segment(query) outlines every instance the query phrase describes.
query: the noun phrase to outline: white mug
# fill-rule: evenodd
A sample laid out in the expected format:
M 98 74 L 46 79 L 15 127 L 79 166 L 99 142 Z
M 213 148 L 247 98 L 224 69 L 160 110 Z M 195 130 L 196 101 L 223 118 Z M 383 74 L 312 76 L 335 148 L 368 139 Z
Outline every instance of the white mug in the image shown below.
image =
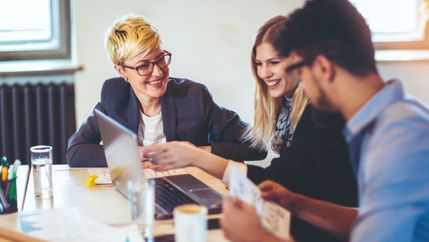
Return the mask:
M 175 242 L 205 242 L 207 234 L 207 208 L 203 206 L 192 204 L 188 204 L 179 206 L 174 209 L 174 215 L 175 237 Z

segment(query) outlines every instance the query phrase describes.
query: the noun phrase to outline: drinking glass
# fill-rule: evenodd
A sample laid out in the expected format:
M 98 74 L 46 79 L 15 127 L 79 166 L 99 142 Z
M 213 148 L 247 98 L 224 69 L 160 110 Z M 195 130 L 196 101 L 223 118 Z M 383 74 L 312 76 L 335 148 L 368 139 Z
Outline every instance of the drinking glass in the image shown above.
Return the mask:
M 145 238 L 151 238 L 152 236 L 154 220 L 155 206 L 154 180 L 147 180 L 144 178 L 139 178 L 137 179 L 132 179 L 128 180 L 127 184 L 128 198 L 130 202 L 131 208 L 131 217 L 133 222 L 137 224 L 138 228 Z
M 47 145 L 37 145 L 39 146 L 34 146 L 30 148 L 31 154 L 31 161 L 33 173 L 34 191 L 35 196 L 39 198 L 49 198 L 53 196 L 52 179 L 52 147 Z

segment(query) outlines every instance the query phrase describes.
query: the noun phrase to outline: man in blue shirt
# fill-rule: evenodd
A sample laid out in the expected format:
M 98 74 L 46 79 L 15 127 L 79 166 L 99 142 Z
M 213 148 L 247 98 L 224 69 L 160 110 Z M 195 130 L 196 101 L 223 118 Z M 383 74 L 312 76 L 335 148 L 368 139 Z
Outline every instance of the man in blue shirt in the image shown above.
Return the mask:
M 260 185 L 264 197 L 277 202 L 302 218 L 334 234 L 339 238 L 362 242 L 371 241 L 429 241 L 429 109 L 417 101 L 405 96 L 402 85 L 398 80 L 384 81 L 377 72 L 370 31 L 364 19 L 348 0 L 313 0 L 307 2 L 303 7 L 290 14 L 276 42 L 276 49 L 281 50 L 281 55 L 290 57 L 290 64 L 286 70 L 291 81 L 299 81 L 315 107 L 328 112 L 340 112 L 347 121 L 344 131 L 359 187 L 359 210 L 336 206 L 327 202 L 317 201 L 294 193 L 272 182 L 266 182 Z M 269 238 L 265 241 L 277 241 L 277 239 L 265 235 L 254 219 L 253 211 L 242 202 L 229 198 L 224 203 L 225 214 L 222 221 L 228 238 L 245 240 L 252 238 Z M 246 231 L 246 235 L 239 236 L 238 231 Z M 228 229 L 232 224 L 236 228 Z

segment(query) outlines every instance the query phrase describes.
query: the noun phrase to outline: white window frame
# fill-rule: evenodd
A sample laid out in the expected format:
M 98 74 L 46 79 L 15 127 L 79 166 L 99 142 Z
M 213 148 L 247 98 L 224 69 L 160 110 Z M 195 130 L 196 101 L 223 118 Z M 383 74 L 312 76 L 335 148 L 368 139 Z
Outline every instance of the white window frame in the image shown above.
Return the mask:
M 56 25 L 58 32 L 57 32 L 59 43 L 58 48 L 53 49 L 39 50 L 12 51 L 4 52 L 0 52 L 0 61 L 9 61 L 30 60 L 53 59 L 71 59 L 71 27 L 70 0 L 51 0 L 53 8 L 51 13 L 54 20 L 56 19 L 60 21 L 53 24 Z
M 417 28 L 414 34 L 419 37 L 412 40 L 396 41 L 375 42 L 374 45 L 376 49 L 383 50 L 429 50 L 429 21 L 428 17 L 429 5 L 429 0 L 418 0 L 418 9 L 415 11 L 418 11 L 419 26 Z
M 381 41 L 377 41 L 377 38 L 374 38 L 374 35 L 377 35 L 377 32 L 373 33 L 374 45 L 377 50 L 429 50 L 429 23 L 428 19 L 429 5 L 429 0 L 412 0 L 417 2 L 417 18 L 418 26 L 412 31 L 408 32 L 391 34 L 392 40 Z M 390 38 L 388 34 L 379 33 L 382 39 Z
M 391 34 L 372 32 L 373 38 L 373 44 L 376 51 L 375 54 L 375 58 L 377 62 L 405 62 L 428 61 L 429 59 L 429 0 L 406 0 L 409 1 L 416 1 L 417 21 L 417 26 L 411 31 L 404 31 L 403 33 L 399 32 Z M 382 11 L 388 11 L 388 6 L 384 9 L 376 9 L 382 14 L 386 14 Z M 361 0 L 349 0 L 353 3 Z M 375 9 L 371 9 L 370 11 Z

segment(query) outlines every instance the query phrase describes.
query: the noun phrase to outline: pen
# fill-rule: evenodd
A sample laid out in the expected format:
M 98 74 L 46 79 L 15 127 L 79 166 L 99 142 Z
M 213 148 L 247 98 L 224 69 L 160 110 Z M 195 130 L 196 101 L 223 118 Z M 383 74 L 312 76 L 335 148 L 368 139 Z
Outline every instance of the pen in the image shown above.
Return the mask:
M 21 163 L 19 159 L 16 159 L 13 164 L 14 168 L 12 172 L 12 179 L 15 178 L 16 178 L 17 174 L 18 167 L 22 164 Z
M 16 200 L 17 197 L 16 192 L 16 180 L 13 180 L 9 181 L 9 188 L 8 186 L 9 190 L 7 192 L 8 198 L 11 200 Z
M 8 205 L 7 200 L 5 196 L 5 194 L 2 188 L 1 187 L 0 185 L 0 201 L 2 204 L 4 209 L 6 210 L 8 209 Z
M 7 179 L 7 174 L 8 176 L 7 171 L 7 166 L 3 166 L 2 168 L 1 175 L 1 179 L 2 181 L 6 181 Z
M 4 156 L 0 158 L 0 164 L 3 166 L 1 167 L 7 166 L 7 158 Z
M 8 177 L 8 168 L 7 161 L 6 157 L 3 156 L 1 159 L 2 169 L 1 175 L 2 177 L 2 181 L 6 181 Z
M 7 181 L 6 186 L 4 192 L 4 194 L 6 198 L 7 199 L 8 199 L 10 187 L 10 184 L 12 183 L 8 182 Z
M 12 178 L 13 175 L 14 167 L 13 163 L 11 166 L 10 164 L 8 171 L 8 175 L 7 180 L 11 180 L 13 177 Z
M 1 173 L 2 177 L 2 181 L 6 181 L 8 177 L 8 168 L 7 166 L 3 166 L 2 169 L 2 175 Z

